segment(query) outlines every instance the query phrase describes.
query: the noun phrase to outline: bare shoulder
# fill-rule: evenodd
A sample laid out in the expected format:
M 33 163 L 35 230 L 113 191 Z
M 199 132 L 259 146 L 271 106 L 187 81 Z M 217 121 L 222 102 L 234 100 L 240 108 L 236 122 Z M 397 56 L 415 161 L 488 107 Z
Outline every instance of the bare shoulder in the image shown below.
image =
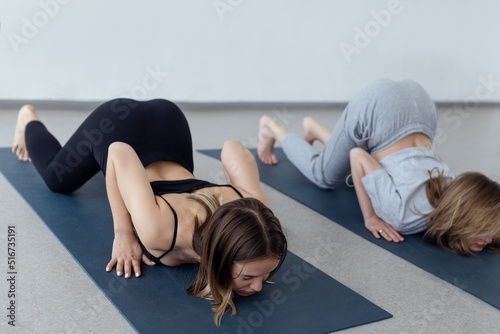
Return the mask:
M 272 209 L 270 203 L 265 195 L 261 189 L 260 190 L 260 191 L 256 193 L 252 193 L 242 188 L 236 187 L 235 187 L 241 194 L 244 198 L 254 198 L 260 201 L 270 209 Z
M 176 227 L 177 229 L 176 222 L 177 217 L 167 203 L 167 199 L 160 196 L 154 196 L 159 209 L 159 214 L 148 222 L 147 227 L 136 231 L 144 247 L 153 255 L 158 257 L 170 249 L 174 238 Z

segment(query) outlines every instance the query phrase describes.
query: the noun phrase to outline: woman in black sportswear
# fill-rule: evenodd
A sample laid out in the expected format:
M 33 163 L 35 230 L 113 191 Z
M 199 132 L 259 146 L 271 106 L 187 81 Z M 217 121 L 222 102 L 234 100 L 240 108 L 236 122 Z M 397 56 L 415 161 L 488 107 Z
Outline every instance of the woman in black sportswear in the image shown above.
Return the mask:
M 133 271 L 137 277 L 141 274 L 140 264 L 176 266 L 186 263 L 200 263 L 197 282 L 187 292 L 198 297 L 213 299 L 217 305 L 214 317 L 217 324 L 228 307 L 235 309 L 232 299 L 234 293 L 247 296 L 260 291 L 264 282 L 278 270 L 286 254 L 286 240 L 279 222 L 270 209 L 270 205 L 260 186 L 258 170 L 252 154 L 238 141 L 226 141 L 220 156 L 228 185 L 218 185 L 197 179 L 193 174 L 193 157 L 191 135 L 187 121 L 182 112 L 173 102 L 160 99 L 142 102 L 129 99 L 115 99 L 102 104 L 84 121 L 63 147 L 40 121 L 32 105 L 25 105 L 20 109 L 12 149 L 21 161 L 31 161 L 48 187 L 55 192 L 70 193 L 76 190 L 100 170 L 105 174 L 107 192 L 112 213 L 115 233 L 111 259 L 106 268 L 107 272 L 116 267 L 117 276 L 131 277 Z

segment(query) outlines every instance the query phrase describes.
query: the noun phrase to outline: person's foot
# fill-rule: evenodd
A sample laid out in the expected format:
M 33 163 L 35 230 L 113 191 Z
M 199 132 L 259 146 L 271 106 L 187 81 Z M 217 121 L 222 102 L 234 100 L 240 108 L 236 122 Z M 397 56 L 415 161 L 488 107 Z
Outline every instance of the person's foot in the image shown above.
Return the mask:
M 30 161 L 25 142 L 25 130 L 26 126 L 30 121 L 35 120 L 39 120 L 35 112 L 35 109 L 30 105 L 24 105 L 19 111 L 17 120 L 13 142 L 12 151 L 18 156 L 19 160 L 26 161 Z
M 274 145 L 276 138 L 273 129 L 275 121 L 270 117 L 266 115 L 261 117 L 259 122 L 258 143 L 257 152 L 260 159 L 264 164 L 277 164 L 278 161 L 274 153 Z
M 311 146 L 315 140 L 318 140 L 324 144 L 328 139 L 331 134 L 331 131 L 324 127 L 321 123 L 318 122 L 313 118 L 309 116 L 304 118 L 302 122 L 304 133 L 304 140 L 308 142 Z
M 314 126 L 316 122 L 313 118 L 308 116 L 304 118 L 302 122 L 304 133 L 304 140 L 308 142 L 311 146 L 316 139 L 317 141 L 317 137 L 314 130 Z

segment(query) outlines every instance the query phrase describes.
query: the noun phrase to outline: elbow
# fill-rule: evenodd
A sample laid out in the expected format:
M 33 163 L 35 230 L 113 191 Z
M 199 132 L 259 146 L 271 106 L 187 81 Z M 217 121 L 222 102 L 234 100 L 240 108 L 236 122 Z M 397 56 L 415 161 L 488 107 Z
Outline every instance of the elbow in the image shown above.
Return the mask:
M 356 148 L 352 148 L 349 152 L 349 155 L 351 159 L 356 156 L 357 152 L 361 149 L 358 147 L 354 147 Z
M 363 150 L 363 149 L 359 147 L 354 147 L 356 148 L 352 148 L 349 153 L 349 157 L 351 161 L 359 161 L 359 159 L 363 156 L 367 154 L 367 152 Z
M 360 147 L 355 147 L 349 151 L 349 158 L 351 169 L 351 170 L 356 169 L 359 164 L 359 160 L 360 154 L 362 152 L 358 152 L 363 149 L 358 148 Z
M 238 148 L 242 148 L 243 146 L 241 142 L 237 140 L 227 140 L 223 143 L 222 152 L 226 151 L 230 151 L 235 149 Z
M 109 165 L 118 162 L 126 162 L 132 153 L 135 153 L 134 149 L 128 144 L 123 142 L 114 142 L 109 145 L 108 150 L 107 162 L 106 166 L 106 170 L 111 166 Z
M 224 146 L 238 145 L 242 145 L 240 141 L 236 140 L 226 140 L 223 145 Z
M 221 152 L 221 160 L 223 161 L 227 159 L 231 159 L 234 155 L 236 153 L 240 153 L 248 151 L 246 149 L 240 141 L 236 140 L 228 140 L 224 142 Z
M 121 153 L 132 149 L 132 147 L 130 145 L 123 142 L 118 142 L 118 141 L 110 144 L 108 148 L 108 156 L 111 157 Z

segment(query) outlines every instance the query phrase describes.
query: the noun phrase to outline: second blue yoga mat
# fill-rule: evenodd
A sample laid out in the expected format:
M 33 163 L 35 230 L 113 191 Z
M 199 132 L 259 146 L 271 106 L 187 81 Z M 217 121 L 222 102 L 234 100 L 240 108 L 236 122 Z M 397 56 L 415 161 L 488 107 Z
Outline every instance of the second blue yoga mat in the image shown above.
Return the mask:
M 235 317 L 227 314 L 223 317 L 221 328 L 214 325 L 210 302 L 187 295 L 186 290 L 194 281 L 197 273 L 195 266 L 189 265 L 171 268 L 142 266 L 143 274 L 141 278 L 124 279 L 116 276 L 115 272 L 107 273 L 104 269 L 110 258 L 113 239 L 113 225 L 104 185 L 104 179 L 100 173 L 72 195 L 57 194 L 48 190 L 30 163 L 21 162 L 5 147 L 0 152 L 0 170 L 11 184 L 24 198 L 87 273 L 136 330 L 142 333 L 327 333 L 388 318 L 390 314 L 290 252 L 281 269 L 273 278 L 274 285 L 265 285 L 262 292 L 250 297 L 236 299 L 238 313 Z
M 446 251 L 424 242 L 422 234 L 405 236 L 405 241 L 401 243 L 390 243 L 382 239 L 378 240 L 364 227 L 364 223 L 354 189 L 347 187 L 335 190 L 322 190 L 306 179 L 286 157 L 281 149 L 275 149 L 279 164 L 271 166 L 262 164 L 257 158 L 261 181 L 275 189 L 307 206 L 342 226 L 432 274 L 460 288 L 495 307 L 500 310 L 500 254 L 482 252 L 477 256 L 471 256 L 465 257 Z M 200 152 L 220 160 L 220 150 L 201 150 Z

